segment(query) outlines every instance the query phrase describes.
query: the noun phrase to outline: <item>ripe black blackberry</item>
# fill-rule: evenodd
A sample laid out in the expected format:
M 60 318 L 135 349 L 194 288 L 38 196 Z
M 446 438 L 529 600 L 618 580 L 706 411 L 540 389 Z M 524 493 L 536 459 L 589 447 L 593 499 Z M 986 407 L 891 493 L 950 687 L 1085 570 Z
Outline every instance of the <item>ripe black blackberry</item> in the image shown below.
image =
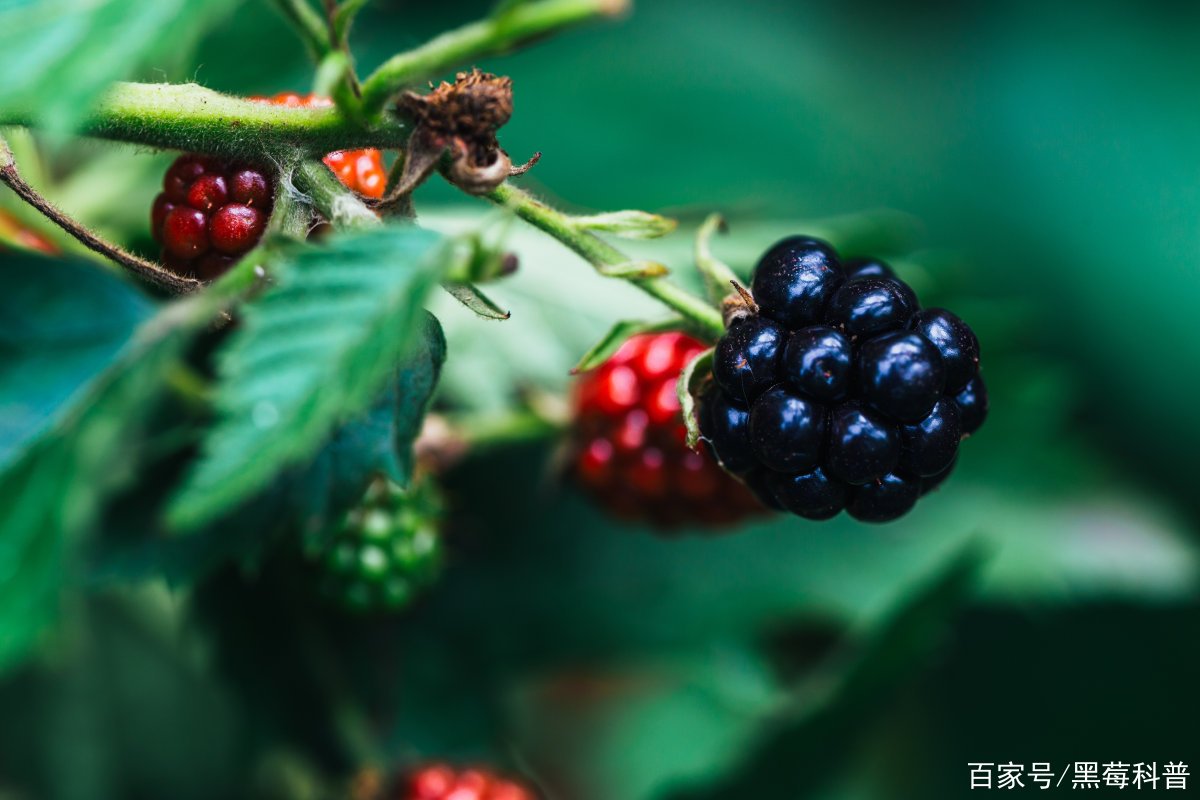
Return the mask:
M 792 237 L 775 244 L 760 260 L 751 283 L 757 313 L 735 313 L 714 351 L 713 383 L 700 399 L 699 420 L 704 441 L 724 467 L 740 477 L 768 505 L 814 520 L 831 518 L 844 509 L 857 520 L 882 523 L 906 514 L 921 496 L 941 483 L 953 469 L 961 440 L 979 429 L 987 414 L 987 392 L 979 372 L 979 342 L 968 325 L 945 309 L 920 309 L 916 294 L 881 260 L 841 262 L 830 244 L 807 237 Z

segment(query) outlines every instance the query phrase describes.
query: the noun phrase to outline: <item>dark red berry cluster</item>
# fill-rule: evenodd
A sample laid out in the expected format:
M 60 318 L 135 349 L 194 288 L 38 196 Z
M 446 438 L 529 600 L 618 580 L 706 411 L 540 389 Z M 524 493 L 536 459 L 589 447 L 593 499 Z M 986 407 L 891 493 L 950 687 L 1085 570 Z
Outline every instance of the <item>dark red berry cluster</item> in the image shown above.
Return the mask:
M 972 329 L 946 309 L 920 309 L 915 293 L 880 260 L 841 262 L 831 246 L 814 238 L 794 237 L 779 242 L 758 261 L 751 289 L 757 313 L 735 314 L 715 350 L 713 370 L 715 385 L 702 397 L 699 421 L 707 443 L 726 469 L 742 477 L 765 503 L 809 519 L 829 519 L 844 509 L 859 521 L 890 521 L 908 512 L 920 496 L 942 482 L 953 468 L 961 439 L 979 429 L 987 412 L 987 393 L 979 373 L 979 344 Z
M 723 472 L 709 455 L 686 447 L 686 433 L 675 388 L 682 368 L 705 347 L 702 343 L 680 332 L 632 336 L 606 363 L 580 377 L 574 394 L 573 465 L 576 480 L 604 507 L 624 519 L 647 521 L 662 528 L 690 524 L 714 526 L 729 524 L 764 510 L 748 490 Z
M 458 771 L 444 765 L 432 765 L 421 769 L 410 775 L 400 791 L 395 794 L 396 800 L 535 800 L 534 793 L 517 783 L 494 775 L 481 769 L 470 769 Z
M 183 155 L 174 162 L 164 177 L 163 190 L 154 201 L 151 218 L 153 236 L 163 247 L 162 258 L 164 265 L 177 273 L 210 280 L 225 272 L 233 261 L 256 245 L 261 237 L 271 210 L 273 188 L 267 173 L 257 167 L 194 155 Z

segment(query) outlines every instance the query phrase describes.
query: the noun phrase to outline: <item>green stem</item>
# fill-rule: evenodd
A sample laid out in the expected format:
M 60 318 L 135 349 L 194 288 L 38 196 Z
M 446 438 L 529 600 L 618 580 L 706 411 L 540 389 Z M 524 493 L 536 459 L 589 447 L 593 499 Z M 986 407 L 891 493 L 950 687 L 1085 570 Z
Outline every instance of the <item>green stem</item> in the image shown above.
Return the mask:
M 631 259 L 619 250 L 577 226 L 569 216 L 542 203 L 527 193 L 508 184 L 504 184 L 484 196 L 496 204 L 509 208 L 518 216 L 569 247 L 601 271 L 630 263 Z M 724 326 L 720 312 L 700 298 L 661 278 L 630 278 L 631 283 L 683 316 L 697 333 L 713 341 L 724 333 Z
M 306 0 L 274 0 L 273 4 L 293 26 L 304 44 L 314 62 L 319 62 L 334 49 L 326 22 Z
M 320 156 L 336 150 L 370 147 L 391 148 L 404 146 L 411 128 L 389 116 L 370 124 L 355 123 L 335 108 L 312 109 L 283 107 L 248 101 L 219 93 L 194 84 L 161 84 L 117 83 L 84 121 L 81 135 L 140 144 L 155 147 L 244 159 L 284 159 L 298 150 L 305 155 Z M 19 110 L 0 110 L 0 124 L 30 125 L 33 115 Z
M 393 56 L 379 67 L 362 83 L 362 100 L 364 111 L 369 118 L 381 111 L 389 99 L 401 90 L 437 77 L 457 66 L 506 52 L 526 42 L 593 19 L 615 16 L 627 8 L 628 0 L 534 0 L 509 7 L 500 13 L 445 33 L 410 51 Z
M 313 159 L 300 162 L 294 176 L 297 188 L 308 196 L 312 203 L 334 227 L 363 230 L 381 226 L 382 222 L 377 214 L 356 195 L 345 187 L 321 161 Z
M 87 248 L 105 257 L 141 278 L 169 292 L 182 294 L 198 290 L 202 285 L 199 281 L 178 275 L 155 263 L 142 258 L 100 237 L 64 213 L 48 201 L 22 179 L 12 154 L 5 140 L 0 137 L 0 182 L 6 185 L 24 201 Z

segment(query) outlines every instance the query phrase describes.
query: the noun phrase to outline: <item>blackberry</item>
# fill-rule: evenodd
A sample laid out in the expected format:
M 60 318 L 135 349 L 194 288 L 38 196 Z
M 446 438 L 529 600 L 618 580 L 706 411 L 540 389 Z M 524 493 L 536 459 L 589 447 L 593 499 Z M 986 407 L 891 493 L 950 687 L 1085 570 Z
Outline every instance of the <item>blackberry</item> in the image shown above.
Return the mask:
M 979 343 L 973 331 L 958 317 L 945 309 L 933 308 L 918 312 L 910 321 L 909 327 L 929 340 L 939 352 L 945 371 L 945 388 L 947 392 L 957 393 L 977 374 L 979 362 Z
M 798 330 L 789 337 L 783 354 L 782 373 L 788 384 L 802 394 L 822 402 L 840 400 L 849 392 L 852 376 L 852 354 L 850 341 L 843 335 L 832 328 L 818 326 Z
M 713 369 L 714 379 L 729 396 L 745 404 L 751 403 L 761 394 L 779 381 L 779 364 L 786 342 L 786 334 L 781 326 L 766 318 L 755 316 L 734 322 L 718 343 L 714 352 Z
M 880 277 L 863 277 L 844 283 L 831 297 L 825 313 L 825 323 L 844 329 L 847 334 L 857 337 L 866 337 L 903 327 L 909 320 L 916 309 L 914 300 L 905 286 L 895 279 Z
M 763 315 L 792 330 L 820 322 L 825 304 L 843 280 L 843 272 L 836 253 L 828 243 L 809 237 L 797 236 L 782 240 L 767 251 L 758 262 L 752 283 L 753 296 Z
M 960 392 L 954 395 L 954 399 L 961 413 L 961 422 L 962 432 L 964 436 L 975 433 L 983 423 L 988 413 L 988 397 L 986 388 L 981 376 L 975 375 Z
M 831 475 L 849 484 L 863 484 L 891 471 L 896 466 L 901 454 L 901 436 L 896 426 L 854 401 L 850 401 L 834 408 L 831 413 L 826 464 Z
M 826 430 L 826 413 L 825 408 L 789 392 L 784 387 L 775 387 L 767 392 L 755 402 L 750 413 L 750 438 L 752 450 L 760 463 L 772 470 L 783 472 L 806 472 L 817 465 Z
M 916 333 L 894 332 L 866 341 L 859 352 L 859 377 L 861 390 L 868 403 L 883 413 L 903 422 L 916 422 L 927 416 L 941 395 L 945 385 L 945 375 L 940 355 L 931 342 Z
M 906 514 L 921 496 L 938 486 L 954 469 L 961 440 L 979 428 L 987 414 L 987 393 L 979 371 L 979 342 L 967 324 L 945 309 L 921 309 L 914 291 L 882 260 L 862 259 L 841 263 L 831 246 L 809 237 L 792 237 L 775 244 L 760 260 L 751 284 L 757 312 L 735 316 L 714 349 L 713 384 L 700 395 L 698 420 L 705 441 L 722 466 L 739 477 L 766 505 L 815 520 L 831 518 L 844 509 L 857 520 L 883 523 Z
M 211 280 L 225 272 L 234 261 L 257 244 L 264 230 L 272 205 L 272 186 L 266 173 L 252 166 L 192 155 L 183 155 L 175 161 L 164 176 L 163 191 L 156 198 L 151 209 L 151 232 L 163 248 L 162 259 L 165 266 L 179 274 L 193 275 L 203 280 Z
M 387 797 L 397 800 L 535 800 L 535 793 L 520 783 L 499 776 L 488 770 L 477 768 L 457 770 L 444 764 L 431 764 L 420 768 L 403 777 L 398 787 L 387 793 Z
M 889 473 L 876 480 L 854 488 L 847 510 L 852 517 L 862 522 L 887 522 L 902 516 L 912 509 L 920 495 L 920 479 L 895 473 Z

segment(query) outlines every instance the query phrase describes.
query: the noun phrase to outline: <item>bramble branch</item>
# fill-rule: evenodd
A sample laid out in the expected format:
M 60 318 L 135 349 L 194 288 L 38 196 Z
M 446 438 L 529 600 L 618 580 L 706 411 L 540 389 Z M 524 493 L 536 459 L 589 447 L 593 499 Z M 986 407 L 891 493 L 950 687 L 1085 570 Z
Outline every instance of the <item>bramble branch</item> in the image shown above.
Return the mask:
M 304 155 L 321 156 L 335 150 L 365 147 L 402 148 L 411 128 L 399 120 L 387 116 L 369 125 L 352 122 L 335 108 L 293 108 L 253 102 L 222 94 L 194 84 L 164 84 L 118 83 L 105 95 L 81 125 L 80 135 L 231 158 L 280 160 L 292 158 L 297 151 Z M 0 111 L 0 125 L 30 125 L 33 116 L 24 111 L 4 109 Z
M 393 56 L 362 82 L 362 108 L 369 119 L 383 109 L 389 99 L 404 89 L 413 87 L 473 61 L 507 52 L 527 42 L 594 19 L 617 16 L 628 8 L 628 0 L 535 0 L 531 2 L 509 4 L 489 17 L 445 33 L 415 49 Z
M 102 255 L 147 281 L 173 293 L 182 294 L 199 289 L 203 284 L 195 279 L 179 276 L 154 263 L 141 258 L 101 238 L 65 214 L 50 203 L 21 178 L 7 143 L 0 139 L 0 181 L 7 185 L 26 202 L 89 249 Z
M 518 216 L 564 244 L 592 264 L 603 275 L 623 277 L 643 291 L 679 313 L 688 321 L 695 332 L 711 340 L 719 338 L 724 333 L 724 325 L 719 311 L 699 298 L 661 277 L 641 277 L 645 272 L 623 275 L 622 270 L 636 262 L 617 249 L 587 231 L 571 217 L 537 200 L 524 191 L 506 183 L 484 196 L 496 204 L 510 209 Z

